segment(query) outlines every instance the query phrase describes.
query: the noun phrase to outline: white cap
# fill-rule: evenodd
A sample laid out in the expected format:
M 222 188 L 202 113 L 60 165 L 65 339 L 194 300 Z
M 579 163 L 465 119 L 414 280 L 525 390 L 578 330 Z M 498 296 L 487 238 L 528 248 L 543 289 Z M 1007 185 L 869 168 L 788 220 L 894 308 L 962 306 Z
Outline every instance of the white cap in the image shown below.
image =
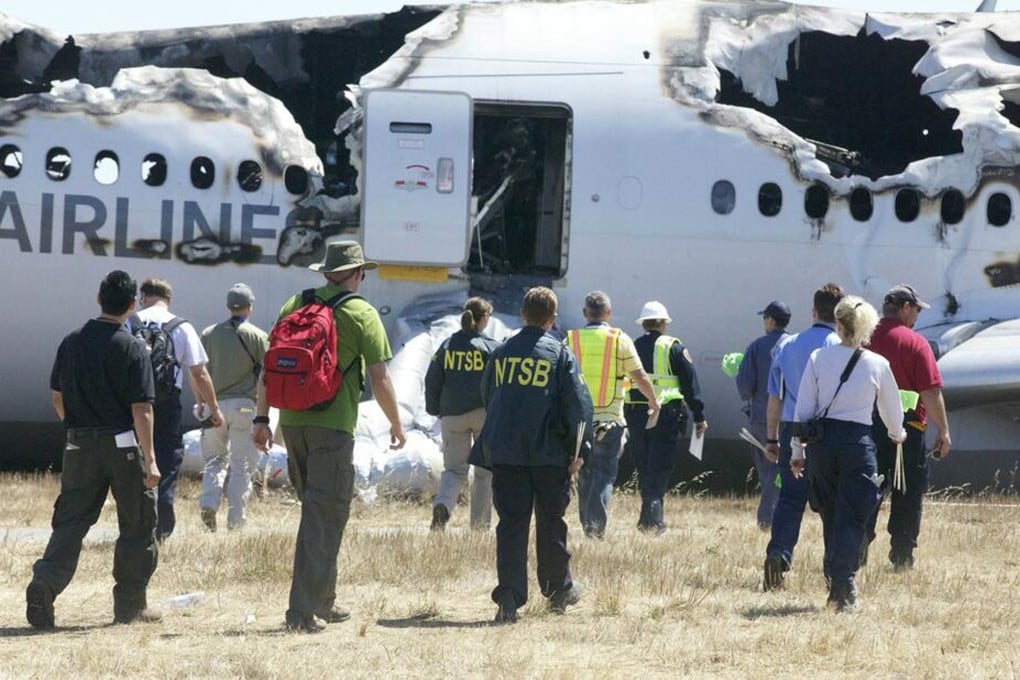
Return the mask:
M 636 321 L 639 324 L 647 320 L 663 320 L 668 322 L 672 321 L 665 306 L 660 301 L 649 301 L 644 304 L 640 314 Z

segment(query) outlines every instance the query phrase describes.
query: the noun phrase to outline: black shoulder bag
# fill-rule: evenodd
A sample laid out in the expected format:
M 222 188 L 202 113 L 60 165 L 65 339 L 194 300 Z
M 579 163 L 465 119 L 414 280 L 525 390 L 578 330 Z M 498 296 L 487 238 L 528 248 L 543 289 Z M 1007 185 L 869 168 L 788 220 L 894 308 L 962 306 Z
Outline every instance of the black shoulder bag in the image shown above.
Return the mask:
M 802 444 L 809 444 L 816 443 L 822 440 L 824 435 L 823 419 L 827 417 L 830 408 L 842 386 L 848 380 L 864 349 L 858 348 L 853 354 L 840 376 L 840 381 L 832 398 L 821 414 L 804 422 L 793 422 L 790 427 L 791 435 L 798 438 Z

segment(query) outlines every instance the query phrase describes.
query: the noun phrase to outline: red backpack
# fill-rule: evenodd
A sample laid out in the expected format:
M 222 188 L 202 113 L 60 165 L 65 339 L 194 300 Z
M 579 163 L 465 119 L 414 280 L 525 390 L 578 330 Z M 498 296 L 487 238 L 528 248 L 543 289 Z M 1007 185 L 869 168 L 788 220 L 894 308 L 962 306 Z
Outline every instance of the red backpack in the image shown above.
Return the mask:
M 264 361 L 266 395 L 269 406 L 291 410 L 323 410 L 329 407 L 340 388 L 345 373 L 349 371 L 354 362 L 342 370 L 338 365 L 336 328 L 334 310 L 346 301 L 361 296 L 345 291 L 323 302 L 315 297 L 315 288 L 302 291 L 302 305 L 276 322 L 269 336 L 269 346 Z

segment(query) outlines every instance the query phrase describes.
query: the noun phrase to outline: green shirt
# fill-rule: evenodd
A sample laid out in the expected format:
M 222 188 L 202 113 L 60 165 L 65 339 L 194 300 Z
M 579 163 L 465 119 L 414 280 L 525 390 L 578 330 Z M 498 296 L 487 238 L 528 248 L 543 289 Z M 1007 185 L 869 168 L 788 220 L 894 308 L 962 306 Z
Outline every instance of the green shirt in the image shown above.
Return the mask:
M 365 372 L 365 366 L 387 361 L 393 357 L 382 322 L 376 309 L 365 300 L 358 298 L 345 301 L 335 309 L 334 316 L 337 325 L 338 347 L 338 364 L 343 371 L 350 365 L 335 399 L 327 409 L 320 411 L 310 410 L 298 411 L 281 409 L 280 424 L 286 426 L 312 426 L 339 430 L 353 434 L 356 426 L 358 404 L 361 399 Z M 344 291 L 341 286 L 330 284 L 316 289 L 317 299 L 326 300 Z M 298 294 L 290 298 L 281 309 L 280 319 L 300 306 L 302 297 Z
M 238 398 L 256 399 L 256 378 L 254 367 L 256 361 L 261 368 L 268 345 L 267 333 L 245 320 L 237 325 L 235 319 L 228 319 L 203 330 L 201 340 L 209 359 L 207 367 L 214 386 L 217 399 Z

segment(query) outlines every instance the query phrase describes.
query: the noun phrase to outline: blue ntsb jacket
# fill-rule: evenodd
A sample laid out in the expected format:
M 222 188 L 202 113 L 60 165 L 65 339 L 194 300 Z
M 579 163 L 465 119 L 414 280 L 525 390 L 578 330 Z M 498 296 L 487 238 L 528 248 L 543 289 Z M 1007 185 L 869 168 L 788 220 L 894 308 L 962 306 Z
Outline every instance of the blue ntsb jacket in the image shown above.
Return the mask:
M 582 380 L 571 352 L 552 335 L 535 326 L 527 326 L 494 351 L 482 375 L 482 394 L 487 410 L 486 421 L 468 462 L 485 467 L 500 465 L 567 467 L 574 452 L 578 422 L 585 421 L 585 444 L 580 454 L 584 457 L 591 441 L 593 408 L 589 392 Z
M 461 415 L 483 406 L 481 390 L 481 376 L 490 356 L 499 343 L 492 338 L 476 332 L 458 330 L 443 342 L 432 358 L 425 379 L 425 392 L 426 410 L 430 415 L 449 416 Z

